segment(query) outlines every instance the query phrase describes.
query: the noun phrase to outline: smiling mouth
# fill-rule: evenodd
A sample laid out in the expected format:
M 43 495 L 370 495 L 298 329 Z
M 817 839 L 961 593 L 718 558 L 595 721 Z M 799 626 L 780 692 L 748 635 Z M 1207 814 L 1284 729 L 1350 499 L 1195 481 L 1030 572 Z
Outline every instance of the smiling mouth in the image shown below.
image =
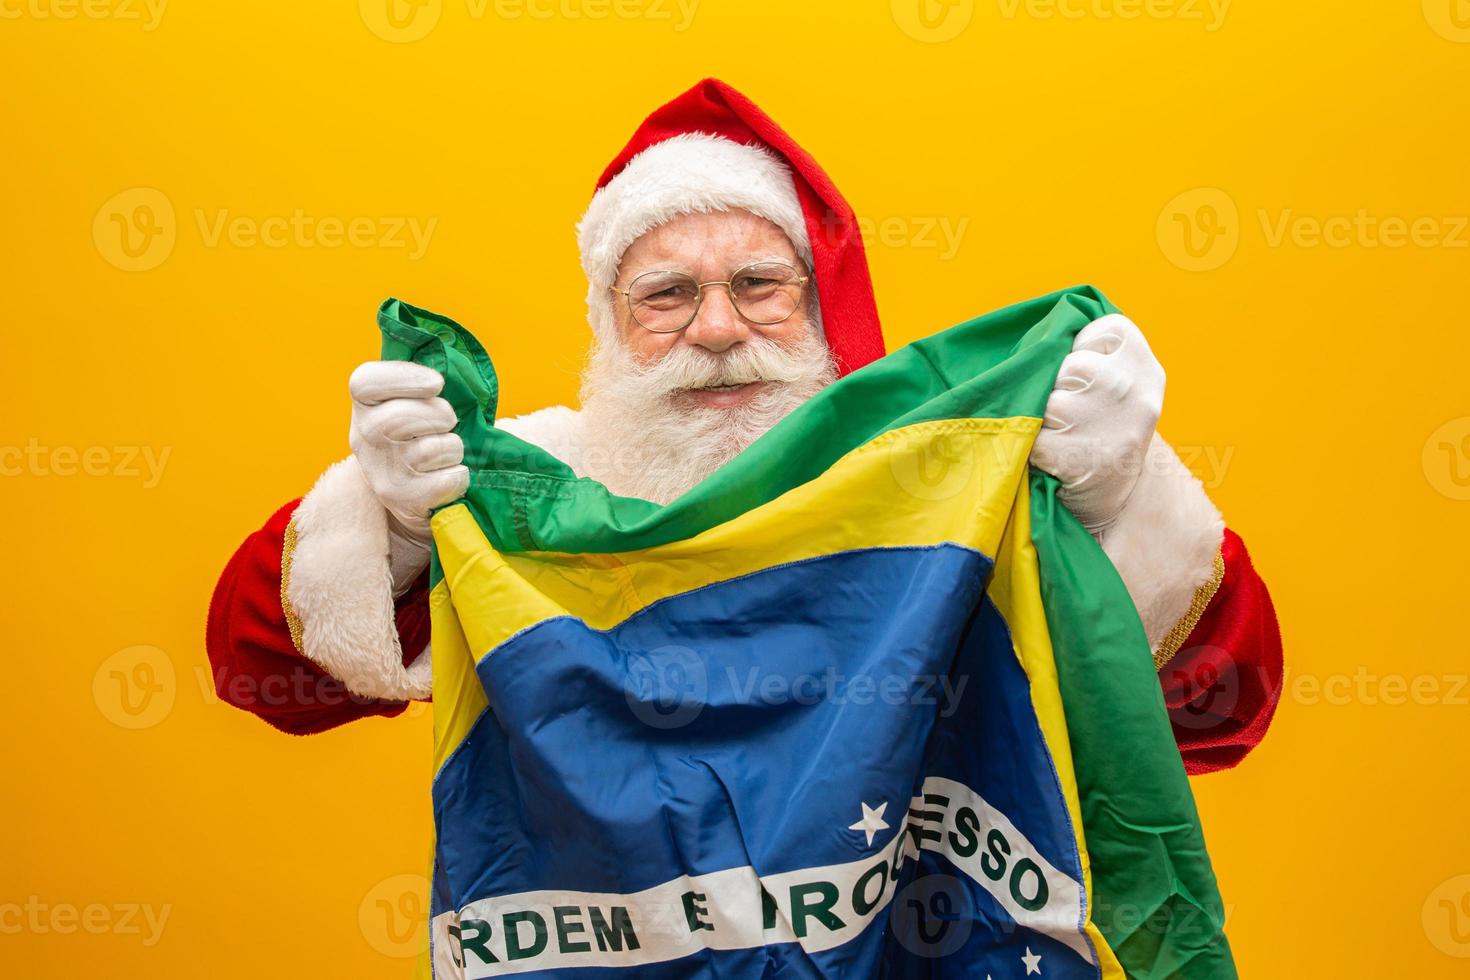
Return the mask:
M 740 383 L 696 386 L 682 389 L 683 396 L 708 407 L 725 408 L 734 407 L 747 401 L 762 389 L 765 383 L 762 379 Z

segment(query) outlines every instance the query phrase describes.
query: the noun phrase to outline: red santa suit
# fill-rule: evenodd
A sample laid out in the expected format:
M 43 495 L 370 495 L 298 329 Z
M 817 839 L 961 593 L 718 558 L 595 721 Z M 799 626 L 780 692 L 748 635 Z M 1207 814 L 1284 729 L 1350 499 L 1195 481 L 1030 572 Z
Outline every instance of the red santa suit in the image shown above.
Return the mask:
M 369 715 L 391 716 L 430 693 L 427 572 L 395 598 L 389 559 L 388 516 L 351 456 L 328 469 L 306 496 L 283 505 L 238 547 L 219 579 L 209 608 L 206 643 L 220 697 L 290 734 L 311 734 Z M 609 340 L 614 329 L 607 294 L 624 250 L 640 234 L 682 212 L 744 208 L 779 225 L 812 268 L 825 336 L 843 375 L 885 353 L 856 216 L 819 165 L 751 101 L 711 78 L 651 114 L 605 171 L 578 230 L 592 329 Z M 1097 537 L 1130 591 L 1144 625 L 1186 769 L 1195 774 L 1234 766 L 1262 739 L 1274 712 L 1282 682 L 1281 642 L 1271 601 L 1240 537 L 1228 529 L 1202 487 L 1163 440 L 1155 437 L 1141 474 L 1120 515 Z M 583 448 L 579 412 L 560 405 L 498 424 L 557 456 L 579 473 Z

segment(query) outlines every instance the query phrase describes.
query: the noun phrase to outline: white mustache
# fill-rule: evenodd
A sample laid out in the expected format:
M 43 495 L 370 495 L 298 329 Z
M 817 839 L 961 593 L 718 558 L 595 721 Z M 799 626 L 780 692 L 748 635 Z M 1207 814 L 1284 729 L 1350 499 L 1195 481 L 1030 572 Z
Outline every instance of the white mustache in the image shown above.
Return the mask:
M 738 344 L 719 354 L 697 347 L 675 347 L 654 364 L 632 366 L 624 381 L 646 397 L 668 396 L 684 390 L 765 382 L 779 384 L 797 384 L 810 380 L 826 366 L 814 355 L 809 343 L 799 344 L 796 349 L 787 349 L 770 340 L 760 338 Z
M 675 346 L 653 364 L 640 364 L 623 344 L 594 348 L 582 380 L 584 456 L 577 473 L 601 481 L 615 493 L 661 502 L 673 500 L 733 457 L 789 413 L 836 378 L 836 363 L 817 324 L 807 335 L 784 347 L 762 336 L 719 353 L 692 346 Z M 730 408 L 703 407 L 676 397 L 680 392 L 703 387 L 745 384 L 758 381 L 767 383 L 742 405 Z

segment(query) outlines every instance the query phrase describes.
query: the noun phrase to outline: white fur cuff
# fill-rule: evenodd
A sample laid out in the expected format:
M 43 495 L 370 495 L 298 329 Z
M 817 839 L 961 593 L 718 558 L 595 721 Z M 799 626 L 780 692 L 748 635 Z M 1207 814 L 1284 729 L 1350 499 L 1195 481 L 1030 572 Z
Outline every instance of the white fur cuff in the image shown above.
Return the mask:
M 327 469 L 291 517 L 296 545 L 286 553 L 283 592 L 288 614 L 298 618 L 301 652 L 358 696 L 398 700 L 427 698 L 431 689 L 431 657 L 427 648 L 405 669 L 395 621 L 386 513 L 366 480 L 355 457 L 351 456 Z
M 1116 522 L 1102 533 L 1100 543 L 1125 583 L 1144 626 L 1151 650 L 1157 651 L 1174 628 L 1190 613 L 1198 592 L 1214 579 L 1225 527 L 1223 519 L 1198 480 L 1163 439 L 1155 433 L 1140 478 Z

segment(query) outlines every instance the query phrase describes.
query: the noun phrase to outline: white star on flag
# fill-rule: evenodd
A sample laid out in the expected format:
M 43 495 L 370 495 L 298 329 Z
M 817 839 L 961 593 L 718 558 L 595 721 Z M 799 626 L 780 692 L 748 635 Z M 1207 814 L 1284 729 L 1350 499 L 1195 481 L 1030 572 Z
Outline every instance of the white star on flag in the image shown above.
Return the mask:
M 1022 958 L 1026 968 L 1026 975 L 1030 975 L 1034 973 L 1040 975 L 1041 972 L 1040 967 L 1041 955 L 1033 954 L 1028 945 Z
M 882 819 L 887 806 L 887 801 L 883 802 L 875 808 L 870 807 L 867 803 L 861 801 L 862 815 L 860 820 L 849 826 L 850 830 L 863 831 L 866 835 L 866 844 L 871 847 L 875 834 L 879 831 L 888 829 L 890 825 Z

